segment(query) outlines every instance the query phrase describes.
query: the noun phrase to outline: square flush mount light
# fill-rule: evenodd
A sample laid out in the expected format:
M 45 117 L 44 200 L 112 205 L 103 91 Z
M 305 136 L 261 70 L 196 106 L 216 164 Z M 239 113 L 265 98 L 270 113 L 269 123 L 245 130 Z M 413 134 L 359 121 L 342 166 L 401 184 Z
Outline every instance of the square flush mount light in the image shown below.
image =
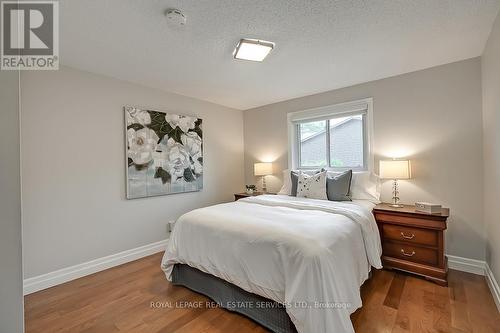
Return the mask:
M 263 61 L 273 48 L 275 44 L 271 42 L 267 41 L 258 40 L 252 39 L 241 39 L 235 49 L 233 53 L 234 58 L 237 59 L 247 60 L 254 61 Z

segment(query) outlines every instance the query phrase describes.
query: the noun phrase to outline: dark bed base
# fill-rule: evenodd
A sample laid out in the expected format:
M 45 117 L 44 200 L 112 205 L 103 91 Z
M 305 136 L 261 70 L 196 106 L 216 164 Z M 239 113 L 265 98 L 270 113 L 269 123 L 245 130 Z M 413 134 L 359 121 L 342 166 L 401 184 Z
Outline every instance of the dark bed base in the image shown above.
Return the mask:
M 181 285 L 206 296 L 216 302 L 219 306 L 246 316 L 260 324 L 275 333 L 297 333 L 296 329 L 283 306 L 276 302 L 252 293 L 246 291 L 226 281 L 212 275 L 208 274 L 184 264 L 175 264 L 172 275 L 172 283 L 176 285 Z

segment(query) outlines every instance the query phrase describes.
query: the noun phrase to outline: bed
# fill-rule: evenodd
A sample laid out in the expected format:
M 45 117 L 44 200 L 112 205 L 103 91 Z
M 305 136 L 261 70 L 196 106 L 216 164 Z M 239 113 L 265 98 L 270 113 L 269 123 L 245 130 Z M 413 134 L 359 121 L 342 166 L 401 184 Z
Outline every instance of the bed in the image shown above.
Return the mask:
M 299 333 L 321 332 L 354 332 L 349 315 L 361 306 L 360 287 L 368 277 L 372 267 L 381 268 L 381 244 L 378 230 L 372 212 L 373 204 L 367 201 L 340 202 L 302 198 L 283 195 L 263 195 L 194 210 L 181 216 L 177 221 L 162 261 L 162 267 L 168 280 L 183 284 L 216 300 L 225 300 L 224 295 L 216 295 L 233 286 L 247 297 L 255 297 L 282 305 L 280 309 L 285 312 Z M 256 318 L 244 306 L 240 309 L 233 309 L 250 317 L 276 332 L 280 331 L 279 325 L 272 326 L 267 322 L 269 318 Z M 200 290 L 200 286 L 208 286 L 217 282 L 223 283 L 208 290 Z M 193 274 L 201 274 L 192 281 L 193 276 L 186 273 L 186 269 Z M 183 278 L 192 282 L 182 283 Z

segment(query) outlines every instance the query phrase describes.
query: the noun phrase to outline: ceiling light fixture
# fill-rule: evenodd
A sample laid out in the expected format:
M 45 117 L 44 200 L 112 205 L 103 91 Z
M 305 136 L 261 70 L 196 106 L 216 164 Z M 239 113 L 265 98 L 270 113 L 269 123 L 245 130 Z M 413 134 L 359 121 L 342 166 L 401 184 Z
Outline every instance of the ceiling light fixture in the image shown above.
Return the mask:
M 275 44 L 271 42 L 253 39 L 241 39 L 235 49 L 233 53 L 234 58 L 237 59 L 255 61 L 263 61 L 266 57 L 273 49 Z
M 176 9 L 168 9 L 165 13 L 165 15 L 167 19 L 168 24 L 169 24 L 174 27 L 181 27 L 185 25 L 186 25 L 187 19 L 185 15 L 180 10 Z

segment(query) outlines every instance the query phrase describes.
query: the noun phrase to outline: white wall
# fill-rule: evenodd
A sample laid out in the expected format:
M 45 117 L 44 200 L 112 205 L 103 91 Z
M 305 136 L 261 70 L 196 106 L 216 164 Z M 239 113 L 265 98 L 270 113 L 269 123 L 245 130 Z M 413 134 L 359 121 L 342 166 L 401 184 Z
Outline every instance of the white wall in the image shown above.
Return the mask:
M 482 58 L 482 78 L 483 100 L 483 108 L 484 178 L 484 207 L 487 235 L 486 254 L 488 263 L 497 281 L 500 281 L 500 216 L 498 212 L 498 204 L 500 196 L 500 14 L 496 20 Z
M 19 132 L 19 73 L 15 71 L 0 71 L 0 191 L 0 304 L 0 332 L 10 332 L 15 333 L 23 331 L 23 301 L 22 284 L 21 203 Z
M 31 277 L 161 240 L 166 238 L 166 222 L 194 208 L 231 200 L 234 191 L 241 191 L 243 183 L 243 119 L 242 112 L 206 102 L 64 67 L 58 71 L 43 71 L 24 72 L 21 77 L 22 102 L 22 154 L 25 278 Z M 125 165 L 123 108 L 129 105 L 196 115 L 203 118 L 204 134 L 204 189 L 199 192 L 132 200 L 125 200 Z
M 245 183 L 255 183 L 252 166 L 255 161 L 275 161 L 278 175 L 268 178 L 268 189 L 277 191 L 281 185 L 281 170 L 287 168 L 287 153 L 288 147 L 286 113 L 370 97 L 374 99 L 374 151 L 378 173 L 378 159 L 396 156 L 412 158 L 413 180 L 401 182 L 401 197 L 403 202 L 410 203 L 420 200 L 436 202 L 451 208 L 451 215 L 447 237 L 447 252 L 452 255 L 485 260 L 485 242 L 482 200 L 483 195 L 482 184 L 483 165 L 482 158 L 481 77 L 481 63 L 479 57 L 425 70 L 269 105 L 244 111 L 245 139 Z M 390 182 L 384 182 L 382 200 L 387 202 L 391 196 Z

